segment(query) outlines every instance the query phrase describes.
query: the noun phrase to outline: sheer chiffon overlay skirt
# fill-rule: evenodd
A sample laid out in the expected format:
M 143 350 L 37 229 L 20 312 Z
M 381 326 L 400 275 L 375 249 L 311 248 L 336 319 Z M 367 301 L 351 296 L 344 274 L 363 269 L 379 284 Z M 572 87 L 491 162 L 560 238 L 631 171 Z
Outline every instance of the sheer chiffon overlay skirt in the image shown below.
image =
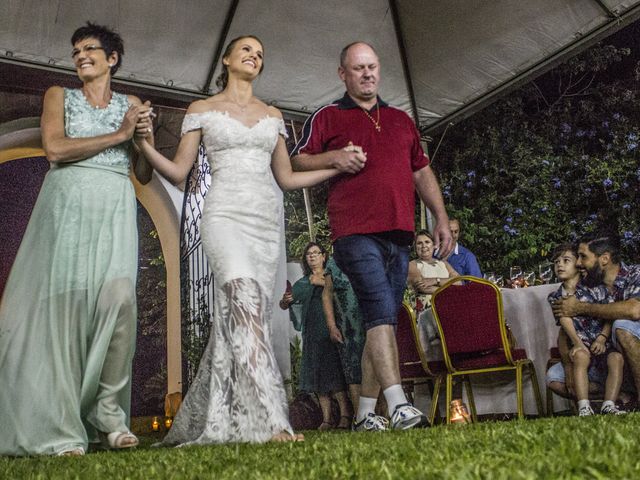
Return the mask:
M 131 361 L 135 347 L 136 317 L 135 288 L 137 264 L 136 202 L 133 187 L 127 175 L 105 167 L 72 165 L 50 169 L 45 179 L 7 283 L 0 310 L 0 455 L 54 454 L 78 447 L 87 448 L 88 442 L 97 440 L 97 432 L 127 431 L 130 399 Z

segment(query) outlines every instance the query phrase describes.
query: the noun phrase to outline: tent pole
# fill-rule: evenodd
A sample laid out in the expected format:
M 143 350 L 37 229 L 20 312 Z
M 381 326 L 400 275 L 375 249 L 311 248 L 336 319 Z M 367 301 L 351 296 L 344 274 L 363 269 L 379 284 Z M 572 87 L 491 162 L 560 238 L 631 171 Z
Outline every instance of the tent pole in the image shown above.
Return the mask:
M 303 195 L 305 206 L 305 212 L 306 212 L 310 241 L 315 242 L 316 239 L 312 213 L 311 202 L 309 190 L 306 186 L 303 190 Z M 295 127 L 295 124 L 293 120 L 290 120 L 291 129 L 295 144 L 299 143 Z
M 399 15 L 397 0 L 389 0 L 389 5 L 391 13 L 399 51 L 400 57 L 402 61 L 403 72 L 410 101 L 414 121 L 419 131 L 421 129 L 419 115 L 413 83 L 407 57 L 406 45 Z
M 443 132 L 440 138 L 433 155 L 430 159 L 432 164 L 435 160 L 435 158 L 437 154 L 441 144 L 450 126 L 454 125 L 453 124 L 452 122 L 449 122 Z
M 239 2 L 239 0 L 233 0 L 226 15 L 225 22 L 218 39 L 218 43 L 215 54 L 213 57 L 209 71 L 208 71 L 206 80 L 202 88 L 202 92 L 206 94 L 211 91 L 211 84 L 217 64 L 223 52 L 228 34 Z
M 303 190 L 303 194 L 305 205 L 305 209 L 307 217 L 310 241 L 314 242 L 316 241 L 312 213 L 310 196 L 309 189 L 305 187 Z
M 420 230 L 425 230 L 427 227 L 427 216 L 431 213 L 427 211 L 425 203 L 420 198 Z M 421 145 L 425 154 L 429 157 L 427 140 L 421 137 Z
M 426 228 L 429 232 L 433 232 L 435 222 L 431 211 L 427 209 L 423 202 L 421 200 L 421 228 L 424 229 Z M 446 134 L 449 127 L 453 125 L 453 123 L 449 122 L 446 127 L 440 138 L 432 157 L 428 154 L 428 145 L 426 139 L 423 138 L 421 142 L 422 147 L 425 152 L 429 156 L 431 163 L 429 164 L 433 165 L 440 146 Z

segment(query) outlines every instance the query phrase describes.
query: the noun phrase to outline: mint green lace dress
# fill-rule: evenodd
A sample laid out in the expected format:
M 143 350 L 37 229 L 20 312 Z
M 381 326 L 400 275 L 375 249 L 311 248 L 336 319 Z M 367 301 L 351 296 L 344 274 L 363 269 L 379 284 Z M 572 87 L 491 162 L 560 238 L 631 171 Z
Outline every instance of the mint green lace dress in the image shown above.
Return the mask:
M 131 142 L 127 142 L 76 163 L 52 165 L 44 181 L 7 283 L 0 307 L 0 455 L 54 454 L 78 447 L 87 448 L 88 442 L 96 440 L 97 432 L 127 431 L 130 400 L 131 364 L 135 346 L 136 318 L 135 288 L 137 268 L 136 198 L 129 174 Z M 110 103 L 105 109 L 96 109 L 89 105 L 80 90 L 65 89 L 64 100 L 65 131 L 68 137 L 93 137 L 118 130 L 129 104 L 126 96 L 114 93 Z

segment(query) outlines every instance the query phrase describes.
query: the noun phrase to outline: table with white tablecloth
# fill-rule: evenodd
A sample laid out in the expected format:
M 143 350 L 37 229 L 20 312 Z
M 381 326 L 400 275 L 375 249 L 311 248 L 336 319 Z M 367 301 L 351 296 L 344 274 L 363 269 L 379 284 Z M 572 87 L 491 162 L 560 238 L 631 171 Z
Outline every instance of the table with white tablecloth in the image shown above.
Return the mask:
M 548 294 L 557 289 L 560 284 L 550 284 L 517 289 L 502 289 L 503 306 L 505 318 L 513 333 L 518 348 L 523 348 L 535 366 L 544 407 L 545 399 L 545 370 L 549 355 L 550 348 L 556 346 L 559 328 L 556 324 L 547 298 Z M 478 415 L 489 414 L 513 413 L 517 411 L 516 398 L 515 371 L 496 374 L 474 375 L 471 380 Z M 534 395 L 528 376 L 524 375 L 524 405 L 526 414 L 537 414 Z M 416 397 L 416 406 L 428 409 L 428 393 L 420 389 Z M 569 408 L 569 403 L 554 395 L 557 409 Z M 441 395 L 442 407 L 444 404 L 444 389 Z

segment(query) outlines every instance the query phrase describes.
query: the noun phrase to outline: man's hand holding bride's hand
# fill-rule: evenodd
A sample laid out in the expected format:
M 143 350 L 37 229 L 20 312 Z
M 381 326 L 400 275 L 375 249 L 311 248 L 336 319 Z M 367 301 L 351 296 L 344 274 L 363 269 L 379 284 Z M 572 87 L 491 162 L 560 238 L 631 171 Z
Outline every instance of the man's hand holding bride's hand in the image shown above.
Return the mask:
M 363 150 L 361 146 L 355 145 L 350 141 L 348 145 L 340 150 L 336 150 L 335 153 L 334 167 L 337 168 L 340 172 L 354 174 L 359 172 L 366 165 L 367 155 Z

